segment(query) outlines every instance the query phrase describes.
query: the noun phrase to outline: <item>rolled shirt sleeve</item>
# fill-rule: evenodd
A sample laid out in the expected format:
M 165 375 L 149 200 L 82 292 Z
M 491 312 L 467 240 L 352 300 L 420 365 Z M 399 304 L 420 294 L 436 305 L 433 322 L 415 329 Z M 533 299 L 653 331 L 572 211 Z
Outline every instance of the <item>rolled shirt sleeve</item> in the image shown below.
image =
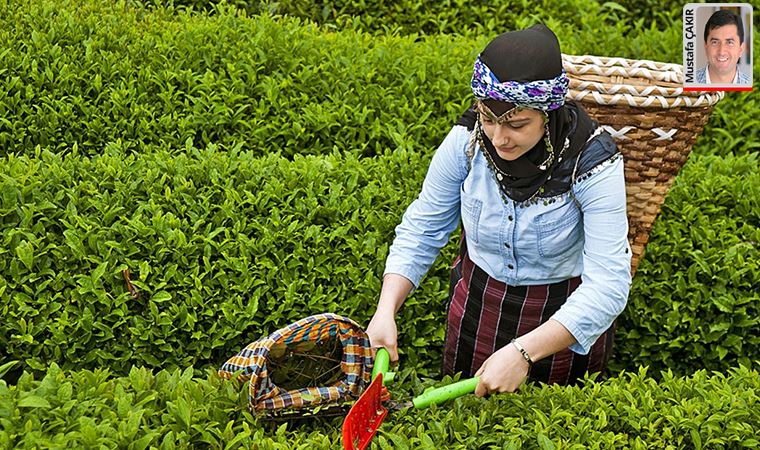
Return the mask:
M 607 330 L 626 305 L 631 285 L 631 251 L 627 237 L 628 227 L 623 158 L 617 158 L 613 163 L 603 163 L 600 170 L 573 186 L 573 190 L 581 206 L 584 234 L 582 282 L 565 303 L 552 317 L 563 325 L 578 341 L 569 348 L 576 353 L 587 354 L 599 336 Z
M 419 195 L 410 205 L 405 212 L 401 222 L 395 229 L 396 235 L 387 258 L 384 274 L 392 273 L 401 275 L 410 280 L 416 289 L 435 260 L 441 249 L 448 241 L 450 235 L 458 225 L 460 217 L 460 187 L 467 174 L 467 158 L 465 151 L 469 138 L 469 133 L 464 126 L 454 126 L 434 154 Z

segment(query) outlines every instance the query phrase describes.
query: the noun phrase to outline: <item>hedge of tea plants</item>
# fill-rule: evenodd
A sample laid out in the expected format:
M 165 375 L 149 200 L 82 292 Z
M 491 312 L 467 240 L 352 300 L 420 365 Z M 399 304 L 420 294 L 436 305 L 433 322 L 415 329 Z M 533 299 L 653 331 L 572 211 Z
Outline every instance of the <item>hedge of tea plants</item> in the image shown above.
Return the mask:
M 618 2 L 574 1 L 565 2 L 516 0 L 499 2 L 451 0 L 444 0 L 437 2 L 426 2 L 419 0 L 364 0 L 360 1 L 332 0 L 307 1 L 303 0 L 281 0 L 277 1 L 259 0 L 176 0 L 169 2 L 162 0 L 141 0 L 143 4 L 151 6 L 170 5 L 213 13 L 221 4 L 232 5 L 253 14 L 271 14 L 302 18 L 323 25 L 329 29 L 356 29 L 375 34 L 449 34 L 462 35 L 495 34 L 519 27 L 524 16 L 534 21 L 546 21 L 557 20 L 577 29 L 592 26 L 596 31 L 615 25 L 619 22 L 636 22 L 628 24 L 632 29 L 668 27 L 681 15 L 682 4 L 669 5 L 648 0 L 623 0 Z
M 583 387 L 525 386 L 519 394 L 497 396 L 486 399 L 470 396 L 426 410 L 391 412 L 372 443 L 373 449 L 557 449 L 561 448 L 632 449 L 692 448 L 696 449 L 755 448 L 760 444 L 756 431 L 760 418 L 759 373 L 743 367 L 720 373 L 699 372 L 681 378 L 668 374 L 657 382 L 643 370 L 624 374 L 604 382 L 588 381 Z M 341 418 L 284 423 L 268 422 L 239 407 L 246 401 L 240 387 L 211 374 L 194 374 L 191 369 L 153 372 L 135 367 L 123 377 L 115 377 L 106 369 L 65 372 L 53 364 L 41 380 L 25 374 L 13 387 L 0 381 L 0 444 L 5 448 L 95 448 L 164 449 L 189 448 L 320 449 L 341 448 Z M 392 387 L 393 395 L 401 397 L 441 383 L 427 379 L 405 384 L 408 390 Z
M 663 369 L 672 367 L 682 373 L 702 367 L 721 369 L 741 363 L 747 365 L 758 360 L 757 346 L 760 340 L 755 331 L 760 320 L 756 309 L 760 298 L 757 288 L 760 275 L 760 178 L 757 152 L 745 155 L 699 156 L 684 168 L 668 198 L 653 230 L 646 255 L 635 278 L 627 313 L 621 317 L 622 335 L 616 342 L 618 355 L 627 355 L 621 368 L 632 363 Z
M 48 152 L 4 158 L 2 188 L 3 248 L 0 252 L 1 294 L 10 301 L 5 302 L 1 352 L 41 370 L 49 362 L 56 361 L 65 368 L 106 366 L 122 374 L 135 364 L 157 367 L 216 364 L 234 350 L 266 332 L 310 314 L 328 311 L 366 318 L 367 306 L 374 301 L 393 228 L 413 194 L 403 181 L 419 184 L 417 167 L 425 164 L 418 153 L 398 151 L 386 157 L 364 160 L 348 154 L 286 158 L 274 155 L 259 158 L 252 152 L 186 148 L 171 153 L 159 151 L 128 155 L 108 148 L 102 156 L 86 157 L 72 152 L 64 155 Z M 436 330 L 434 311 L 418 312 L 427 322 L 409 337 L 422 339 Z M 122 271 L 129 270 L 140 298 L 132 297 Z
M 0 3 L 0 317 L 0 444 L 10 447 L 247 448 L 336 448 L 340 421 L 274 428 L 245 412 L 244 390 L 207 374 L 247 343 L 302 317 L 323 311 L 345 314 L 364 324 L 371 317 L 388 248 L 403 210 L 416 196 L 435 147 L 467 104 L 471 61 L 490 36 L 452 31 L 467 26 L 472 16 L 439 31 L 421 27 L 412 33 L 383 30 L 415 23 L 414 15 L 387 14 L 397 25 L 365 26 L 369 18 L 316 21 L 308 14 L 258 15 L 220 5 L 199 11 L 129 2 L 43 1 Z M 666 202 L 636 276 L 627 310 L 622 314 L 609 379 L 575 388 L 527 387 L 520 395 L 458 401 L 428 412 L 392 416 L 374 448 L 603 448 L 736 448 L 757 446 L 751 431 L 760 428 L 755 408 L 760 340 L 757 336 L 760 275 L 760 202 L 755 109 L 757 93 L 729 94 L 719 105 Z M 546 2 L 541 16 L 557 31 L 564 51 L 680 61 L 680 22 L 676 16 L 652 26 L 609 19 L 627 13 L 612 4 L 594 4 L 569 17 L 563 4 Z M 416 392 L 438 382 L 449 265 L 456 250 L 456 235 L 398 317 L 404 375 L 395 392 Z M 530 25 L 536 17 L 501 11 L 516 28 Z M 606 22 L 605 34 L 592 24 Z
M 23 153 L 39 145 L 61 151 L 75 144 L 86 154 L 97 154 L 110 143 L 134 151 L 147 144 L 170 148 L 184 145 L 189 138 L 200 148 L 212 143 L 227 148 L 240 143 L 261 153 L 324 154 L 336 147 L 369 156 L 400 146 L 434 147 L 440 140 L 443 132 L 469 104 L 468 79 L 474 57 L 491 34 L 468 38 L 443 36 L 373 36 L 350 29 L 339 33 L 324 31 L 298 19 L 246 18 L 229 11 L 206 17 L 164 9 L 147 10 L 87 1 L 76 7 L 38 2 L 9 2 L 0 18 L 1 71 L 0 110 L 0 147 L 3 153 Z M 551 19 L 567 53 L 598 53 L 604 47 L 610 54 L 641 58 L 679 58 L 680 35 L 672 28 L 634 31 L 627 21 L 610 22 L 610 31 L 602 36 L 590 23 L 571 28 L 560 19 Z M 536 20 L 512 14 L 522 28 Z M 588 21 L 595 21 L 595 13 L 578 16 Z
M 474 54 L 472 47 L 448 38 L 418 44 L 411 38 L 375 38 L 356 32 L 341 34 L 320 32 L 316 27 L 297 20 L 276 20 L 266 17 L 246 18 L 230 13 L 209 17 L 173 13 L 169 10 L 148 11 L 94 1 L 62 8 L 51 2 L 11 2 L 0 17 L 0 44 L 4 50 L 0 65 L 3 75 L 0 102 L 0 147 L 3 153 L 26 153 L 39 145 L 61 152 L 76 144 L 82 154 L 97 155 L 107 144 L 138 152 L 146 145 L 168 148 L 183 147 L 189 139 L 201 149 L 210 143 L 227 149 L 239 144 L 262 155 L 277 152 L 286 156 L 329 153 L 336 149 L 369 156 L 402 146 L 433 147 L 454 117 L 468 107 L 467 85 L 460 80 Z
M 97 154 L 108 144 L 134 152 L 149 144 L 167 149 L 184 146 L 188 139 L 201 149 L 210 143 L 227 149 L 239 144 L 263 154 L 277 152 L 284 155 L 329 153 L 335 148 L 369 157 L 399 147 L 434 148 L 447 128 L 470 103 L 467 79 L 475 56 L 493 34 L 485 33 L 468 38 L 445 35 L 406 36 L 370 35 L 351 29 L 335 33 L 298 19 L 242 16 L 227 8 L 212 16 L 195 15 L 168 9 L 143 9 L 89 2 L 67 7 L 41 1 L 8 3 L 0 16 L 0 73 L 0 152 L 20 154 L 41 146 L 61 152 L 75 145 L 85 154 Z M 681 61 L 679 27 L 635 27 L 628 21 L 611 21 L 602 34 L 594 24 L 601 11 L 578 16 L 589 23 L 574 28 L 548 15 L 546 22 L 556 30 L 566 53 L 611 55 L 667 61 Z M 714 133 L 710 151 L 741 151 L 740 136 L 758 137 L 750 115 L 756 99 L 737 94 L 724 100 L 714 122 L 723 132 Z M 513 15 L 519 28 L 537 22 L 531 16 Z
M 377 158 L 359 158 L 349 153 L 289 158 L 273 155 L 263 157 L 241 150 L 224 151 L 212 146 L 202 150 L 189 147 L 170 152 L 159 150 L 127 155 L 111 147 L 98 156 L 43 151 L 3 159 L 0 204 L 3 244 L 0 248 L 0 293 L 4 299 L 0 353 L 39 371 L 54 360 L 66 369 L 105 367 L 122 374 L 135 364 L 156 367 L 214 364 L 264 333 L 313 313 L 332 311 L 367 321 L 378 291 L 383 265 L 396 223 L 418 189 L 426 159 L 418 152 L 399 150 Z M 653 241 L 635 284 L 628 311 L 623 317 L 615 361 L 622 367 L 645 365 L 687 374 L 699 368 L 724 369 L 741 362 L 747 364 L 760 355 L 760 339 L 752 331 L 757 325 L 758 240 L 760 178 L 755 155 L 702 156 L 686 167 L 653 234 Z M 420 291 L 402 310 L 403 341 L 415 363 L 438 368 L 449 264 L 455 244 L 449 246 Z M 128 269 L 140 298 L 133 298 L 122 273 Z

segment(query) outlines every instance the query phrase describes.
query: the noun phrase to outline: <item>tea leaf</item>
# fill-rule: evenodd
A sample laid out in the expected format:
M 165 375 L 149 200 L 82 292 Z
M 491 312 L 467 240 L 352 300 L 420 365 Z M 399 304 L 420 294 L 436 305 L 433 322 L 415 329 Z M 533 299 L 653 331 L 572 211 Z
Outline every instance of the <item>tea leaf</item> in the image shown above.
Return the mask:
M 45 398 L 34 395 L 30 395 L 20 399 L 17 405 L 20 407 L 39 408 L 50 408 L 51 406 L 49 402 Z

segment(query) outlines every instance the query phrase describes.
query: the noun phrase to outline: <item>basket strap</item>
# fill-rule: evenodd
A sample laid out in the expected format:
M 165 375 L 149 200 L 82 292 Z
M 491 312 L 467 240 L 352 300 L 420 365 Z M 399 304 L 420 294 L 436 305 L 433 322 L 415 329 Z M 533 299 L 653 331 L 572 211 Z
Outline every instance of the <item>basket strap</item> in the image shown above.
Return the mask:
M 472 161 L 474 157 L 476 143 L 477 141 L 476 134 L 477 136 L 477 124 L 470 133 L 469 139 L 467 147 L 465 151 L 467 157 L 468 167 L 468 173 L 472 166 Z
M 569 193 L 574 203 L 581 213 L 583 212 L 579 201 L 575 195 L 573 190 L 576 180 L 577 176 L 577 172 L 582 154 L 586 147 L 578 153 L 573 169 L 570 186 Z M 596 128 L 587 139 L 586 144 L 587 144 L 597 136 L 607 130 L 602 126 L 597 126 Z
M 581 213 L 581 215 L 583 211 L 581 205 L 579 201 L 575 195 L 573 190 L 575 183 L 577 175 L 577 171 L 583 150 L 581 150 L 577 155 L 573 170 L 571 177 L 571 181 L 570 186 L 569 193 L 573 202 Z

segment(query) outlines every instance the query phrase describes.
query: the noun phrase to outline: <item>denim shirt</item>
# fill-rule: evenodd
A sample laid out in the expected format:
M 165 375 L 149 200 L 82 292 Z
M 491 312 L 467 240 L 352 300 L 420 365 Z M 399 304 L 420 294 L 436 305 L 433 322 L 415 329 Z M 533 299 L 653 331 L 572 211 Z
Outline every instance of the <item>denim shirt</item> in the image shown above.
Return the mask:
M 711 81 L 707 79 L 709 75 L 708 70 L 708 66 L 704 66 L 696 71 L 695 78 L 695 82 L 701 84 L 711 84 Z M 736 73 L 734 79 L 731 84 L 750 85 L 752 84 L 752 78 L 740 71 L 737 65 Z
M 479 147 L 470 161 L 466 153 L 470 132 L 463 126 L 455 126 L 433 156 L 419 196 L 407 209 L 399 225 L 386 262 L 385 273 L 401 274 L 417 287 L 461 219 L 466 237 L 469 257 L 490 276 L 509 285 L 536 285 L 554 283 L 581 275 L 582 283 L 552 317 L 563 325 L 578 341 L 569 348 L 577 353 L 587 354 L 596 339 L 609 327 L 626 305 L 631 281 L 631 252 L 627 237 L 626 197 L 622 155 L 618 154 L 578 177 L 571 188 L 575 198 L 568 192 L 551 198 L 519 204 L 503 195 Z

